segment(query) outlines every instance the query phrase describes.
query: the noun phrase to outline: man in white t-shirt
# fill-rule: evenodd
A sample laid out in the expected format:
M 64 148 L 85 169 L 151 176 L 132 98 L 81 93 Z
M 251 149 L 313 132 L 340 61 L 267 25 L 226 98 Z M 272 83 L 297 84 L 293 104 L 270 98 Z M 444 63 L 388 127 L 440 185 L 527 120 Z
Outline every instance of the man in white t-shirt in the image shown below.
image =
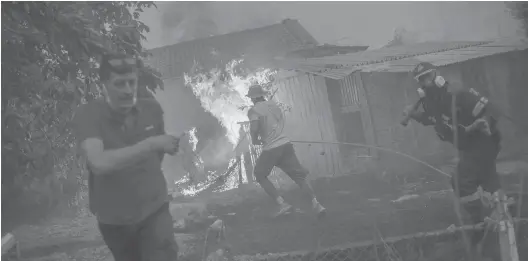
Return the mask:
M 283 171 L 310 197 L 314 211 L 321 217 L 326 213 L 325 209 L 317 200 L 313 191 L 306 178 L 309 173 L 300 163 L 296 155 L 293 145 L 288 138 L 284 135 L 285 119 L 283 111 L 276 102 L 265 100 L 266 93 L 260 85 L 254 85 L 249 88 L 247 97 L 251 98 L 254 105 L 248 112 L 248 117 L 250 121 L 250 132 L 253 145 L 262 145 L 262 152 L 256 162 L 254 169 L 254 176 L 257 181 L 270 197 L 272 197 L 280 207 L 276 216 L 286 214 L 292 211 L 293 207 L 284 201 L 268 178 L 274 166 L 278 167 Z

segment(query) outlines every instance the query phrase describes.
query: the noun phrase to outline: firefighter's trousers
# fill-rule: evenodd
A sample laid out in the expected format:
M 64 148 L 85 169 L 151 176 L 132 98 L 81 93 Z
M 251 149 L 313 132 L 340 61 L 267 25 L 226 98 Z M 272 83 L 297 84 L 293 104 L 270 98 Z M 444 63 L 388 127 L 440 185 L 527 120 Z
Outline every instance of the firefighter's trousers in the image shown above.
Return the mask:
M 500 148 L 500 139 L 495 137 L 485 137 L 474 143 L 470 148 L 459 153 L 459 160 L 456 172 L 452 179 L 452 185 L 455 192 L 458 196 L 462 206 L 468 214 L 473 224 L 481 223 L 491 210 L 491 206 L 484 203 L 493 201 L 491 196 L 496 196 L 501 187 L 499 178 L 496 167 L 496 161 Z M 472 235 L 472 243 L 478 243 L 482 238 L 483 232 L 477 232 Z

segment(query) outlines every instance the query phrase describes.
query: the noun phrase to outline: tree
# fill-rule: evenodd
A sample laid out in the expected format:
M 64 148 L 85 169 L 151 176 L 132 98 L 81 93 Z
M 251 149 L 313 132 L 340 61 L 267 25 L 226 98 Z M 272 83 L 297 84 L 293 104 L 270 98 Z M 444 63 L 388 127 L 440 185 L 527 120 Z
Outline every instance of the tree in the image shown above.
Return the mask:
M 526 36 L 528 37 L 528 2 L 522 1 L 518 1 L 520 2 L 507 2 L 506 4 L 508 8 L 513 16 L 515 18 L 520 21 L 523 28 Z
M 70 187 L 64 184 L 77 184 L 78 167 L 74 141 L 69 129 L 69 122 L 72 118 L 74 109 L 80 104 L 99 96 L 97 64 L 100 55 L 109 52 L 123 52 L 145 59 L 148 54 L 141 44 L 149 28 L 138 19 L 144 8 L 152 7 L 154 2 L 2 2 L 2 180 L 2 208 L 21 204 L 14 198 L 28 200 L 28 195 L 35 195 L 29 201 L 35 203 L 44 197 L 46 205 L 52 206 L 58 195 L 76 193 L 76 186 Z M 158 72 L 144 65 L 140 72 L 140 95 L 151 95 L 145 88 L 163 88 Z

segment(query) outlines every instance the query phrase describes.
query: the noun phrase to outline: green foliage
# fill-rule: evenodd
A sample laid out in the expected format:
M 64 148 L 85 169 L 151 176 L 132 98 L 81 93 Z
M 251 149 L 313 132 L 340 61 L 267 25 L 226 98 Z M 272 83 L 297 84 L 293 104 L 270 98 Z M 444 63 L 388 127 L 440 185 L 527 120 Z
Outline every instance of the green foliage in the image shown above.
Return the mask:
M 144 33 L 149 31 L 148 27 L 138 19 L 144 8 L 152 7 L 154 2 L 2 2 L 2 169 L 2 205 L 19 205 L 21 200 L 28 200 L 28 195 L 37 195 L 29 201 L 38 201 L 42 196 L 54 199 L 56 194 L 76 194 L 77 176 L 80 170 L 75 150 L 75 142 L 69 128 L 69 123 L 73 116 L 74 109 L 80 104 L 100 96 L 98 85 L 97 61 L 104 52 L 124 52 L 142 58 L 147 58 L 147 53 L 140 43 L 145 39 Z M 145 88 L 155 89 L 163 87 L 158 72 L 144 65 L 140 73 L 140 96 L 151 95 Z M 52 205 L 52 200 L 47 200 L 47 204 Z
M 507 2 L 506 4 L 511 13 L 516 19 L 520 21 L 522 25 L 525 32 L 525 36 L 527 36 L 528 38 L 528 2 L 523 1 L 519 1 L 517 2 Z

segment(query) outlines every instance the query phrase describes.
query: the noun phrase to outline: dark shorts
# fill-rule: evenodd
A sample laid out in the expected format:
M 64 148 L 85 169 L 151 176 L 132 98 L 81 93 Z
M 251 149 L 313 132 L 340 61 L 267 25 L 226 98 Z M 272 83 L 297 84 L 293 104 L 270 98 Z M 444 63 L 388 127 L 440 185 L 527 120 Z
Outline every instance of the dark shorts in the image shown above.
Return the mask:
M 260 179 L 267 178 L 270 174 L 273 168 L 274 167 L 278 167 L 290 177 L 293 181 L 297 182 L 305 180 L 309 172 L 301 165 L 297 157 L 292 143 L 288 143 L 268 150 L 263 150 L 261 154 L 258 158 L 255 164 L 254 170 L 254 174 L 257 181 Z
M 478 189 L 480 187 L 487 192 L 493 193 L 500 189 L 500 181 L 496 167 L 496 161 L 500 148 L 499 141 L 495 141 L 488 139 L 486 139 L 481 141 L 468 151 L 460 152 L 459 159 L 457 166 L 457 171 L 452 179 L 452 185 L 456 193 L 457 189 L 456 185 L 458 185 L 458 197 L 464 197 L 474 194 Z
M 138 224 L 130 225 L 112 225 L 99 223 L 99 228 L 104 240 L 111 252 L 115 261 L 177 261 L 178 247 L 174 238 L 172 217 L 169 211 L 169 206 L 167 202 L 157 211 Z

